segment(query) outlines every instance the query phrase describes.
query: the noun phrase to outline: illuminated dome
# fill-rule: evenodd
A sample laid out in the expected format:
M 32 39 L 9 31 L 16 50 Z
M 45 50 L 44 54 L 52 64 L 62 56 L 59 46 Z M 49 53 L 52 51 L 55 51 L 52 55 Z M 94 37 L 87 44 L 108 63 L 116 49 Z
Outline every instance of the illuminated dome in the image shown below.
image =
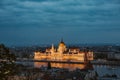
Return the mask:
M 62 39 L 61 42 L 60 42 L 58 47 L 58 51 L 62 53 L 62 52 L 66 51 L 66 46 L 64 42 L 63 41 Z
M 59 43 L 59 47 L 62 47 L 66 46 L 64 42 L 62 41 Z

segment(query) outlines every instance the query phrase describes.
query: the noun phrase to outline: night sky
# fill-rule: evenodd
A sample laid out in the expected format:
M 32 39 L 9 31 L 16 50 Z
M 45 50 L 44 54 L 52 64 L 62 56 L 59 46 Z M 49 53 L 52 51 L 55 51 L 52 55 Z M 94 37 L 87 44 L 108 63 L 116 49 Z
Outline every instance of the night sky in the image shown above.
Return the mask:
M 96 44 L 105 43 L 109 43 L 120 44 L 120 0 L 0 0 L 0 43 L 3 43 L 7 45 L 29 45 L 50 44 L 54 43 L 55 44 L 59 42 L 62 37 L 66 43 L 76 44 L 77 43 L 89 43 Z

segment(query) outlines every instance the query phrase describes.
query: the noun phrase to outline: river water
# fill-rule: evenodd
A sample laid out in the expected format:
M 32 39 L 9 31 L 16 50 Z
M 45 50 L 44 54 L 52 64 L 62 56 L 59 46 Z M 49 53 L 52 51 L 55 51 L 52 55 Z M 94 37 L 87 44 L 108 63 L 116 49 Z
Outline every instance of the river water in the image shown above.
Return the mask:
M 118 77 L 119 79 L 120 77 L 120 66 L 116 66 L 104 65 L 92 65 L 94 71 L 96 71 L 100 77 L 107 74 L 110 75 L 116 74 Z M 83 64 L 77 64 L 63 63 L 51 63 L 51 66 L 54 67 L 62 68 L 66 68 L 70 70 L 75 70 L 76 68 L 83 69 L 87 66 Z M 16 62 L 18 63 L 29 66 L 37 68 L 44 67 L 42 66 L 47 67 L 48 63 L 44 62 Z

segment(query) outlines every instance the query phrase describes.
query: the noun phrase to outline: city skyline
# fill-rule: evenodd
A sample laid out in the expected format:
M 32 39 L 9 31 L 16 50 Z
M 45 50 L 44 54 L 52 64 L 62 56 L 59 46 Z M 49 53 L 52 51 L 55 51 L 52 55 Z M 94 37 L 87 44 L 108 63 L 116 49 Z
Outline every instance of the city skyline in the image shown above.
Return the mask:
M 2 43 L 6 45 L 27 45 L 52 44 L 50 43 L 56 44 L 63 38 L 65 42 L 66 43 L 75 44 L 79 43 L 84 44 L 96 44 L 105 43 L 120 44 L 120 1 L 118 0 L 99 0 L 101 1 L 95 0 L 45 0 L 2 0 L 0 3 L 0 43 Z

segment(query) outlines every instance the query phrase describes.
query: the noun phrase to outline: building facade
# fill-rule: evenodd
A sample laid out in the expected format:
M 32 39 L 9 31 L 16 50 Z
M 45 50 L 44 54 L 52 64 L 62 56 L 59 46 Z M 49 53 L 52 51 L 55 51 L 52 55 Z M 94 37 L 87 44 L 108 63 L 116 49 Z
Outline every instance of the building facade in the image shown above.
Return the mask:
M 64 42 L 63 41 L 62 39 L 61 42 L 60 41 L 58 48 L 56 49 L 53 44 L 52 47 L 48 49 L 46 49 L 46 51 L 44 53 L 39 51 L 36 51 L 34 54 L 34 59 L 41 60 L 46 60 L 61 61 L 82 61 L 82 62 L 86 60 L 93 60 L 93 52 L 91 51 L 80 51 L 80 49 L 78 48 L 69 48 L 68 50 Z

